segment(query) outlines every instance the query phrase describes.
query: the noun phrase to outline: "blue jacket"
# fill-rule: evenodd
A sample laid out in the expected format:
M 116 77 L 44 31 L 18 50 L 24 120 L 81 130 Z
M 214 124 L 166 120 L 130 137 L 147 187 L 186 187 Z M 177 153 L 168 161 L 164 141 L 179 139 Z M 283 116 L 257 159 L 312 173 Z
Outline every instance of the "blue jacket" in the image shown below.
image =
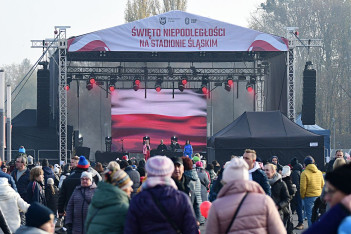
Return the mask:
M 326 213 L 322 216 L 318 222 L 316 222 L 304 232 L 302 233 L 306 234 L 325 233 L 331 234 L 336 233 L 334 234 L 338 233 L 338 228 L 344 218 L 350 215 L 350 211 L 343 205 L 342 204 L 338 204 L 333 207 Z
M 185 156 L 188 155 L 190 159 L 192 159 L 193 149 L 191 145 L 192 144 L 186 144 L 184 147 L 183 155 Z
M 17 169 L 14 170 L 11 174 L 15 182 L 17 189 L 18 192 L 23 200 L 27 201 L 27 187 L 30 181 L 30 171 L 27 167 L 27 169 L 22 175 L 17 182 Z
M 0 177 L 4 177 L 8 179 L 8 182 L 15 191 L 17 192 L 17 189 L 16 184 L 13 178 L 8 174 L 1 171 L 0 172 Z
M 141 233 L 146 234 L 150 233 L 167 234 L 172 234 L 177 232 L 172 227 L 153 200 L 150 192 L 152 192 L 157 200 L 161 203 L 170 217 L 176 224 L 182 233 L 193 234 L 198 233 L 198 230 L 193 210 L 188 196 L 182 192 L 177 190 L 170 186 L 156 186 L 156 187 L 144 190 L 135 196 L 131 201 L 126 220 L 124 231 L 125 234 L 132 234 Z
M 253 181 L 257 182 L 263 189 L 267 195 L 271 196 L 271 189 L 267 178 L 264 172 L 259 169 L 258 169 L 253 172 L 252 173 L 252 177 Z
M 34 181 L 34 182 L 32 181 L 28 184 L 27 189 L 27 199 L 28 203 L 38 202 L 41 204 L 46 206 L 46 200 L 45 196 L 44 185 L 40 182 Z

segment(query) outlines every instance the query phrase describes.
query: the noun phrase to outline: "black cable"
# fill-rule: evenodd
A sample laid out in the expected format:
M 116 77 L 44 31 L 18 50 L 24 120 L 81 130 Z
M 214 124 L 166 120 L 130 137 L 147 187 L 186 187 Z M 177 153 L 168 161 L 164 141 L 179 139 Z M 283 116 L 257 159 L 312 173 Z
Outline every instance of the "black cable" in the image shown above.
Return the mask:
M 47 48 L 36 62 L 26 74 L 22 79 L 11 93 L 12 94 L 14 93 L 24 80 L 25 80 L 25 82 L 23 86 L 20 89 L 14 98 L 11 102 L 12 103 L 13 103 L 25 85 L 26 84 L 33 73 L 34 71 L 37 67 L 39 63 L 51 47 L 52 46 L 55 41 L 56 43 L 56 41 L 59 36 L 60 35 L 57 35 L 54 41 L 51 42 Z

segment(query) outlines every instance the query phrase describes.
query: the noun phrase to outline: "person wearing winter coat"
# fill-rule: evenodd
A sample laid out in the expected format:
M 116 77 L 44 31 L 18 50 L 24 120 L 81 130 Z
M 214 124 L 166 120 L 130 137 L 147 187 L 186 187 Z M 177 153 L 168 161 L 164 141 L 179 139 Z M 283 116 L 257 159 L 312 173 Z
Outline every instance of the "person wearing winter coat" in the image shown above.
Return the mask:
M 12 177 L 12 176 L 7 173 L 0 170 L 0 178 L 2 178 L 3 177 L 8 179 L 8 182 L 15 191 L 17 192 L 17 189 L 16 184 L 13 178 Z M 2 164 L 1 157 L 0 160 L 0 166 L 4 166 Z
M 203 167 L 203 163 L 200 161 L 196 163 L 196 169 L 201 185 L 201 196 L 202 202 L 207 201 L 208 201 L 208 195 L 210 184 L 209 176 L 206 172 Z
M 183 156 L 187 156 L 191 159 L 192 159 L 193 149 L 191 143 L 190 145 L 190 140 L 186 140 L 186 144 L 185 144 L 183 152 Z
M 291 175 L 292 183 L 296 185 L 297 190 L 291 202 L 291 207 L 292 211 L 296 211 L 298 218 L 298 225 L 294 228 L 298 230 L 302 230 L 304 229 L 302 208 L 303 209 L 302 201 L 300 193 L 300 178 L 303 167 L 302 166 L 298 161 L 296 157 L 291 160 L 292 171 Z
M 53 170 L 49 167 L 49 163 L 48 159 L 43 159 L 42 164 L 42 169 L 44 173 L 44 179 L 45 185 L 46 187 L 48 178 L 52 178 L 57 186 L 59 182 L 59 181 L 57 177 L 55 175 Z
M 20 210 L 25 213 L 27 210 L 29 206 L 20 196 L 10 185 L 8 182 L 7 178 L 0 178 L 0 208 L 6 221 L 11 232 L 13 233 L 20 227 L 21 221 L 19 211 Z M 4 233 L 1 230 L 0 231 L 0 233 Z
M 177 187 L 171 176 L 174 170 L 174 164 L 170 159 L 164 156 L 154 156 L 147 161 L 145 169 L 148 177 L 142 185 L 141 193 L 139 193 L 131 200 L 129 209 L 127 214 L 124 232 L 126 234 L 134 234 L 141 233 L 145 234 L 152 233 L 167 233 L 171 234 L 180 233 L 193 234 L 198 233 L 198 229 L 193 209 L 188 196 L 182 192 L 177 190 Z
M 124 231 L 124 226 L 129 206 L 129 201 L 132 189 L 132 185 L 133 183 L 127 174 L 122 170 L 118 170 L 112 168 L 105 173 L 105 181 L 99 183 L 88 209 L 88 213 L 86 218 L 85 225 L 87 234 L 104 233 L 111 233 L 122 234 Z
M 66 207 L 71 196 L 76 187 L 77 186 L 81 184 L 81 182 L 80 178 L 83 172 L 87 171 L 90 165 L 90 163 L 86 160 L 84 156 L 80 156 L 79 161 L 75 169 L 72 170 L 70 175 L 64 180 L 60 189 L 60 191 L 58 203 L 58 212 L 61 217 L 65 214 Z
M 31 182 L 28 184 L 27 189 L 27 199 L 28 203 L 38 202 L 41 204 L 46 205 L 45 191 L 44 180 L 44 174 L 43 170 L 39 167 L 34 167 L 30 172 L 30 178 Z
M 83 172 L 81 175 L 81 185 L 77 186 L 71 196 L 67 206 L 67 211 L 66 216 L 65 223 L 69 232 L 73 234 L 78 234 L 85 233 L 84 228 L 84 224 L 86 217 L 89 205 L 96 189 L 96 185 L 93 181 L 91 172 Z
M 311 226 L 312 209 L 315 201 L 321 194 L 324 184 L 324 179 L 321 171 L 317 169 L 317 168 L 314 164 L 314 159 L 310 156 L 308 156 L 304 159 L 305 169 L 301 174 L 300 183 L 300 195 L 304 202 L 305 211 L 307 218 L 308 222 L 308 226 Z
M 17 189 L 18 192 L 22 198 L 23 199 L 26 201 L 27 201 L 27 187 L 30 181 L 30 170 L 26 167 L 27 165 L 27 160 L 25 156 L 20 156 L 16 158 L 15 163 L 16 168 L 11 174 L 15 182 Z
M 21 227 L 14 233 L 17 234 L 55 234 L 54 215 L 50 209 L 37 202 L 33 202 L 30 206 L 25 216 L 26 218 L 26 225 Z
M 0 233 L 6 234 L 10 234 L 12 233 L 9 227 L 5 218 L 1 209 L 0 207 Z
M 271 163 L 276 166 L 276 168 L 277 172 L 281 174 L 283 167 L 280 163 L 279 165 L 279 160 L 278 156 L 272 156 L 270 160 Z
M 211 209 L 210 209 L 206 226 L 206 233 L 216 234 L 227 233 L 253 233 L 262 234 L 266 233 L 277 234 L 282 234 L 286 233 L 285 229 L 281 220 L 278 212 L 272 199 L 268 196 L 265 193 L 261 186 L 256 181 L 249 181 L 248 165 L 243 159 L 233 158 L 224 170 L 222 180 L 224 184 L 218 195 L 216 200 L 212 204 Z M 236 219 L 231 223 L 232 218 L 237 211 Z M 242 204 L 240 208 L 238 208 L 241 201 Z
M 133 169 L 132 167 L 127 161 L 123 160 L 122 160 L 120 164 L 121 169 L 123 170 L 127 173 L 129 177 L 133 182 L 133 187 L 132 185 L 133 191 L 131 197 L 132 198 L 136 195 L 137 191 L 137 190 L 140 186 L 140 175 L 138 171 Z
M 296 189 L 296 185 L 292 183 L 292 181 L 290 177 L 291 173 L 291 171 L 290 166 L 283 166 L 282 173 L 282 181 L 284 181 L 287 186 L 290 197 L 290 202 L 295 195 L 297 190 Z M 288 208 L 284 214 L 283 217 L 283 222 L 287 229 L 288 234 L 289 233 L 293 233 L 294 225 L 293 227 L 292 217 L 292 213 L 290 208 L 290 204 L 289 204 Z
M 197 170 L 193 168 L 193 163 L 191 159 L 187 157 L 183 157 L 184 169 L 184 175 L 190 179 L 189 185 L 188 185 L 191 192 L 192 192 L 193 196 L 190 197 L 191 199 L 197 220 L 202 225 L 205 221 L 204 217 L 201 214 L 200 210 L 200 206 L 202 202 L 201 191 L 201 183 L 196 171 Z
M 284 214 L 288 214 L 289 212 L 289 208 L 290 196 L 288 190 L 288 189 L 285 183 L 282 179 L 281 175 L 277 172 L 274 164 L 266 164 L 264 168 L 265 168 L 265 172 L 267 176 L 269 184 L 271 185 L 271 197 L 273 200 L 280 214 L 282 219 Z
M 351 164 L 347 164 L 338 168 L 333 171 L 327 173 L 325 177 L 326 182 L 325 201 L 330 205 L 330 209 L 320 218 L 318 222 L 313 223 L 304 233 L 310 234 L 319 233 L 338 233 L 338 229 L 341 225 L 344 219 L 351 215 L 351 185 L 350 181 L 351 175 Z
M 58 203 L 59 191 L 55 184 L 54 185 L 54 180 L 51 178 L 49 178 L 45 189 L 45 193 L 46 203 L 47 207 L 51 209 L 56 217 L 57 214 L 57 209 Z

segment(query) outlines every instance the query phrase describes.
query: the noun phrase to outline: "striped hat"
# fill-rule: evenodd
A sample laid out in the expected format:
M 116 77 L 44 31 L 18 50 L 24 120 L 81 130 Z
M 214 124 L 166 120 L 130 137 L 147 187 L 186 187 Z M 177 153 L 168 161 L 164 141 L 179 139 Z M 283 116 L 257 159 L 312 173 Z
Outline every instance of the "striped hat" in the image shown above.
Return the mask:
M 86 159 L 84 156 L 80 156 L 79 161 L 77 167 L 77 168 L 88 169 L 90 165 L 90 164 Z
M 113 170 L 111 173 L 110 177 L 111 179 L 111 184 L 112 184 L 119 187 L 120 189 L 124 189 L 128 187 L 133 185 L 133 183 L 128 175 L 125 171 L 121 170 Z

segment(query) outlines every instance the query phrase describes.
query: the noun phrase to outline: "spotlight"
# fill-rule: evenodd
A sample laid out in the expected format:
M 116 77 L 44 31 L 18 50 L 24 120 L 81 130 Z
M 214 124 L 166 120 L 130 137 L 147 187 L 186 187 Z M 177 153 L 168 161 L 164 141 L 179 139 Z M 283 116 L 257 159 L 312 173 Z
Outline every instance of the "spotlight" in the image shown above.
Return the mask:
M 86 86 L 86 87 L 89 91 L 93 88 L 93 84 L 89 81 L 91 80 L 88 80 Z
M 67 81 L 66 84 L 65 89 L 67 92 L 70 88 L 70 84 L 72 80 L 72 77 L 68 76 L 70 77 L 67 77 Z
M 111 152 L 112 138 L 113 137 L 105 137 L 106 152 Z
M 188 84 L 187 83 L 187 77 L 182 77 L 181 83 L 184 85 Z
M 161 87 L 161 86 L 163 82 L 163 76 L 158 76 L 156 80 L 155 89 L 157 92 L 160 92 L 162 88 Z
M 140 78 L 136 78 L 133 82 L 133 88 L 136 92 L 140 87 L 140 81 L 141 83 Z
M 249 93 L 253 92 L 254 88 L 254 84 L 251 84 L 249 81 L 246 86 L 246 88 Z
M 225 89 L 229 92 L 230 91 L 233 84 L 233 80 L 232 76 L 228 76 L 228 77 L 227 81 L 225 85 Z
M 117 80 L 116 76 L 111 76 L 109 87 L 110 92 L 113 92 L 115 89 L 115 84 L 117 81 Z
M 89 78 L 89 82 L 92 84 L 95 84 L 96 82 L 94 74 L 91 74 Z
M 184 91 L 185 87 L 185 86 L 182 81 L 179 81 L 178 84 L 178 88 L 182 93 Z
M 202 78 L 202 82 L 201 89 L 203 94 L 207 94 L 208 93 L 208 89 L 207 87 L 208 81 L 209 79 L 207 75 L 204 75 Z

